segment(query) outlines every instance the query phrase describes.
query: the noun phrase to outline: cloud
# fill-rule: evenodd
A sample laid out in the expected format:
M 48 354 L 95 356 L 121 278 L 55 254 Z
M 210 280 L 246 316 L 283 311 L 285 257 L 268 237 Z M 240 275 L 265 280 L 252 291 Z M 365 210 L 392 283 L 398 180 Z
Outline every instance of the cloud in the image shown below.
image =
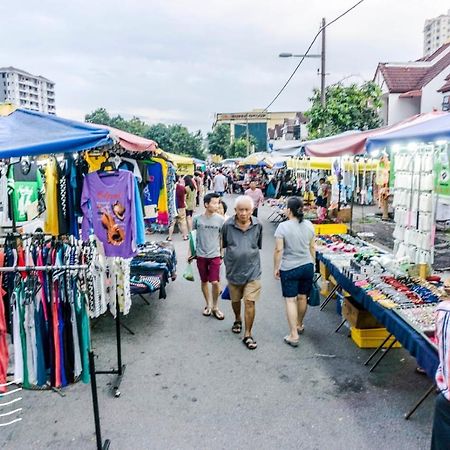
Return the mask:
M 2 22 L 2 35 L 11 37 L 2 50 L 0 65 L 13 65 L 54 80 L 56 84 L 56 106 L 59 114 L 79 119 L 97 107 L 106 107 L 112 114 L 137 115 L 150 122 L 181 122 L 193 129 L 209 130 L 216 112 L 243 111 L 266 106 L 288 78 L 298 60 L 277 58 L 280 51 L 303 53 L 318 30 L 323 16 L 330 20 L 352 5 L 356 0 L 341 0 L 314 2 L 287 0 L 281 3 L 268 0 L 210 0 L 206 3 L 199 0 L 144 1 L 138 0 L 80 0 L 73 2 L 23 0 L 13 6 L 0 3 L 0 15 L 9 19 Z M 368 0 L 327 30 L 327 83 L 333 83 L 351 74 L 357 74 L 367 79 L 372 77 L 378 62 L 415 59 L 421 56 L 424 19 L 447 12 L 448 1 L 440 0 L 425 3 L 421 0 Z M 273 110 L 299 110 L 307 108 L 312 89 L 321 83 L 317 74 L 318 60 L 307 60 L 284 92 L 273 106 Z M 320 53 L 320 42 L 313 46 L 312 52 Z

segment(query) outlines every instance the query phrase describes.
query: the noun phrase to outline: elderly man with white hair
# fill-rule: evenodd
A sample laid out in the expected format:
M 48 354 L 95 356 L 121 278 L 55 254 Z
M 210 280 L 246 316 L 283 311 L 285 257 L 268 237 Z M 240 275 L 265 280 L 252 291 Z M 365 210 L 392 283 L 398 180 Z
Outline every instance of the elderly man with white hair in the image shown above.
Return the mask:
M 251 197 L 244 195 L 238 197 L 235 202 L 235 215 L 226 221 L 222 228 L 222 245 L 225 252 L 224 261 L 226 268 L 226 274 L 235 320 L 232 329 L 234 333 L 242 332 L 241 302 L 244 301 L 245 328 L 243 342 L 249 350 L 257 349 L 257 344 L 252 335 L 252 330 L 255 314 L 255 302 L 259 299 L 261 290 L 261 272 L 260 251 L 262 244 L 262 226 L 256 217 L 252 216 L 254 205 Z

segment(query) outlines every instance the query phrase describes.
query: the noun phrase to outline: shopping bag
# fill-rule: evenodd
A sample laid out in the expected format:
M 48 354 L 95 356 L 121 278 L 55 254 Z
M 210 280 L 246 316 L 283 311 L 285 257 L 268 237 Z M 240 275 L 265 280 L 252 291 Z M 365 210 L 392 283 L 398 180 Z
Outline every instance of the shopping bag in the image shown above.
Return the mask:
M 197 231 L 196 230 L 192 230 L 189 234 L 189 243 L 191 255 L 192 257 L 196 257 L 196 235 Z
M 314 276 L 311 290 L 307 300 L 308 305 L 313 307 L 315 306 L 319 306 L 320 304 L 320 291 L 319 287 L 317 283 L 319 276 L 320 275 L 316 274 Z
M 223 300 L 231 300 L 230 294 L 229 291 L 228 284 L 223 291 L 221 296 Z
M 189 281 L 195 281 L 194 276 L 192 265 L 191 263 L 188 263 L 184 272 L 183 275 L 184 278 Z

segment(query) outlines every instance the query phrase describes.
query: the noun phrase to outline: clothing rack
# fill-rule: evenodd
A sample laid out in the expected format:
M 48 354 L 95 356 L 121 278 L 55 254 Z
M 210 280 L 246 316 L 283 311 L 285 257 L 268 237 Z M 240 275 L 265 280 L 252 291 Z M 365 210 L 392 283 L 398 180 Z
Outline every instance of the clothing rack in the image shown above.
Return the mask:
M 98 400 L 98 394 L 96 378 L 96 374 L 110 373 L 108 374 L 118 373 L 118 371 L 96 372 L 94 358 L 94 353 L 91 348 L 89 352 L 89 370 L 91 378 L 91 384 L 92 400 L 94 417 L 97 446 L 97 450 L 108 450 L 110 445 L 110 440 L 106 439 L 105 442 L 102 442 L 101 433 L 101 427 Z M 32 266 L 0 267 L 0 272 L 19 272 L 48 271 L 87 270 L 89 265 L 65 265 L 63 266 Z M 120 331 L 120 318 L 117 322 L 118 313 L 116 319 L 117 344 L 118 358 L 121 366 L 121 354 Z M 120 377 L 123 377 L 123 371 L 121 370 Z M 118 302 L 116 299 L 116 307 L 118 307 Z

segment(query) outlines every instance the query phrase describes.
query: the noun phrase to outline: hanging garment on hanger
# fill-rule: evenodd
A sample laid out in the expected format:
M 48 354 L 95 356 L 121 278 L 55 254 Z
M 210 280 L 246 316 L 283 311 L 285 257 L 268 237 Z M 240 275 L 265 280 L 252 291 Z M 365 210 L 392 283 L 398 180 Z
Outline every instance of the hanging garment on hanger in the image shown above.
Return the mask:
M 6 336 L 7 332 L 5 309 L 4 297 L 6 293 L 2 286 L 3 280 L 3 272 L 0 272 L 0 393 L 6 392 L 6 386 L 1 386 L 6 384 L 7 371 L 8 367 L 9 356 L 8 345 Z M 4 267 L 5 254 L 0 248 L 0 267 Z
M 59 235 L 58 206 L 58 182 L 57 161 L 55 157 L 50 157 L 46 166 L 45 171 L 46 195 L 45 200 L 47 208 L 46 209 L 46 214 L 44 226 L 44 231 L 55 236 Z
M 164 185 L 164 180 L 162 163 L 153 161 L 148 163 L 146 169 L 148 182 L 145 187 L 143 192 L 144 198 L 145 217 L 151 222 L 156 222 L 156 218 L 158 217 L 158 208 L 160 196 Z
M 85 178 L 83 187 L 82 200 L 83 219 L 82 226 L 82 234 L 84 241 L 89 238 L 90 230 L 93 230 L 98 239 L 102 242 L 106 256 L 115 256 L 129 258 L 136 254 L 136 209 L 134 189 L 135 189 L 134 176 L 129 172 L 120 170 L 113 174 L 102 177 L 100 172 L 89 173 Z
M 88 171 L 89 173 L 98 171 L 101 167 L 102 163 L 103 163 L 107 160 L 107 156 L 105 154 L 101 153 L 99 154 L 95 152 L 85 152 L 84 155 L 84 160 L 87 162 L 88 166 Z
M 7 176 L 8 172 L 8 168 L 6 164 L 0 161 L 0 227 L 8 227 L 12 225 L 12 221 L 11 221 L 9 209 L 8 184 L 8 180 Z
M 12 213 L 16 222 L 23 222 L 34 219 L 45 210 L 45 205 L 43 199 L 44 188 L 41 175 L 38 167 L 35 161 L 25 161 L 10 165 L 8 172 L 8 187 L 12 197 L 12 203 L 11 207 Z

